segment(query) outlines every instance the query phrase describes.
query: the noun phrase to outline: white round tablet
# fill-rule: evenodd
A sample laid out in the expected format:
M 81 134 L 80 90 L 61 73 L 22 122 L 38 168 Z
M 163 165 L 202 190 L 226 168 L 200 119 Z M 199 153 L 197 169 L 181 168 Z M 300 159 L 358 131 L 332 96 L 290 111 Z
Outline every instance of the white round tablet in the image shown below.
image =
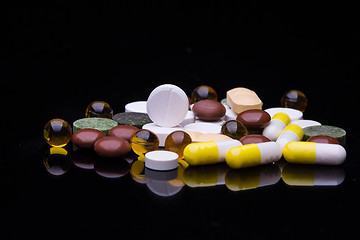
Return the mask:
M 322 124 L 318 122 L 313 120 L 297 120 L 295 121 L 291 121 L 290 124 L 294 124 L 300 126 L 302 128 L 308 127 L 311 126 L 318 126 Z
M 174 85 L 170 84 L 165 84 L 157 87 L 152 91 L 147 100 L 147 112 L 151 120 L 156 124 L 160 126 L 167 127 L 172 127 L 180 124 L 185 118 L 188 112 L 189 104 L 188 98 L 185 92 L 180 88 Z
M 277 107 L 273 107 L 275 108 L 270 108 L 265 110 L 271 117 L 272 118 L 275 114 L 280 112 L 283 113 L 287 114 L 291 120 L 292 121 L 299 120 L 303 118 L 303 113 L 300 111 L 296 109 L 289 108 Z
M 155 150 L 157 151 L 152 151 L 145 154 L 145 167 L 146 167 L 150 169 L 163 171 L 170 170 L 174 169 L 178 167 L 178 159 L 179 155 L 174 152 L 163 150 Z
M 183 126 L 184 126 L 188 124 L 196 122 L 195 121 L 195 116 L 193 112 L 192 111 L 188 111 L 184 120 L 178 125 Z
M 125 112 L 132 112 L 147 113 L 146 107 L 147 103 L 146 101 L 135 101 L 137 102 L 132 102 L 125 105 Z
M 191 131 L 203 133 L 221 133 L 221 125 L 212 123 L 204 122 L 195 122 L 197 123 L 192 123 L 184 126 L 184 130 L 189 131 Z

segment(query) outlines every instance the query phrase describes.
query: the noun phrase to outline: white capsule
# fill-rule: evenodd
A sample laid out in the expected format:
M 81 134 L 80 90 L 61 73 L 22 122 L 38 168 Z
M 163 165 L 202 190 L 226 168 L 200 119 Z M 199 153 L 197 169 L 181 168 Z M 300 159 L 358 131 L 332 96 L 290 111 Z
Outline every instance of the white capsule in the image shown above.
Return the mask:
M 301 141 L 303 137 L 303 132 L 302 128 L 297 125 L 294 124 L 290 124 L 285 128 L 276 141 L 280 146 L 282 150 L 284 148 L 286 144 L 292 141 Z
M 269 124 L 264 129 L 262 134 L 266 137 L 273 141 L 276 141 L 278 137 L 279 137 L 281 133 L 289 123 L 291 121 L 290 118 L 287 114 L 283 113 L 276 113 L 272 118 Z

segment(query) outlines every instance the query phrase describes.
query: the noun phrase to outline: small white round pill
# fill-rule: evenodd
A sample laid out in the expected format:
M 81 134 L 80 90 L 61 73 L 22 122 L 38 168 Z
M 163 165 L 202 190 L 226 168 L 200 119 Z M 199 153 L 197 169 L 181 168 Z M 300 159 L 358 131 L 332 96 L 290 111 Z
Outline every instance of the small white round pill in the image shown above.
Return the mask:
M 214 124 L 209 122 L 195 122 L 197 123 L 192 123 L 184 126 L 184 130 L 189 131 L 191 131 L 203 133 L 217 133 L 217 134 L 221 133 L 221 128 L 222 126 L 218 124 Z
M 178 167 L 178 159 L 179 155 L 174 152 L 163 150 L 155 150 L 157 151 L 152 151 L 145 154 L 145 167 L 146 167 L 150 169 L 163 171 L 170 170 L 174 169 Z
M 302 129 L 306 127 L 313 126 L 319 126 L 322 124 L 318 122 L 313 120 L 297 120 L 295 121 L 291 121 L 290 124 L 294 124 L 300 126 Z
M 147 113 L 146 107 L 147 103 L 146 101 L 135 101 L 137 102 L 132 102 L 125 105 L 125 112 L 132 112 Z
M 147 100 L 147 112 L 151 120 L 156 124 L 163 127 L 173 127 L 180 124 L 185 118 L 188 112 L 189 104 L 188 98 L 185 92 L 180 88 L 174 85 L 170 84 L 165 84 L 157 87 L 152 91 Z
M 303 113 L 300 111 L 295 109 L 289 108 L 275 107 L 273 108 L 269 108 L 265 110 L 271 117 L 271 118 L 277 113 L 281 112 L 286 114 L 290 117 L 291 121 L 299 120 L 303 118 Z

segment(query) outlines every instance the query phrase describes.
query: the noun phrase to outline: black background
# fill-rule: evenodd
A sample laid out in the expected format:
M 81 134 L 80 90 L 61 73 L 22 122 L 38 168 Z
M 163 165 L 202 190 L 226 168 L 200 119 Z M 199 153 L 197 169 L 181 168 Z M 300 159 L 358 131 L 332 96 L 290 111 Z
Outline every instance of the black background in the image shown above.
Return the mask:
M 338 235 L 357 233 L 356 218 L 359 212 L 359 171 L 357 143 L 357 85 L 359 62 L 359 41 L 358 16 L 355 6 L 347 2 L 316 4 L 312 2 L 274 2 L 240 1 L 234 2 L 218 1 L 105 1 L 96 3 L 64 1 L 23 2 L 0 3 L 1 29 L 0 67 L 1 87 L 1 153 L 0 185 L 2 190 L 1 205 L 1 234 L 4 239 L 25 236 L 71 237 L 112 236 L 119 238 L 125 236 L 144 238 L 168 237 L 173 238 L 198 238 L 245 237 L 249 239 L 279 237 L 300 239 L 306 237 L 329 238 Z M 212 86 L 217 92 L 220 99 L 225 98 L 227 90 L 240 86 L 254 90 L 262 100 L 265 108 L 279 106 L 281 97 L 288 89 L 298 89 L 305 93 L 310 102 L 303 118 L 316 120 L 322 123 L 341 127 L 347 130 L 347 159 L 345 165 L 346 179 L 339 187 L 305 188 L 291 188 L 281 181 L 276 185 L 261 189 L 233 193 L 224 187 L 193 189 L 185 186 L 177 195 L 167 198 L 156 196 L 143 185 L 133 182 L 129 175 L 119 179 L 106 179 L 92 172 L 73 167 L 63 176 L 52 176 L 43 168 L 42 159 L 48 147 L 42 138 L 43 127 L 51 118 L 62 118 L 70 123 L 84 116 L 85 107 L 95 99 L 109 102 L 115 113 L 124 111 L 125 103 L 146 99 L 153 88 L 164 83 L 176 84 L 189 95 L 195 87 L 203 84 Z

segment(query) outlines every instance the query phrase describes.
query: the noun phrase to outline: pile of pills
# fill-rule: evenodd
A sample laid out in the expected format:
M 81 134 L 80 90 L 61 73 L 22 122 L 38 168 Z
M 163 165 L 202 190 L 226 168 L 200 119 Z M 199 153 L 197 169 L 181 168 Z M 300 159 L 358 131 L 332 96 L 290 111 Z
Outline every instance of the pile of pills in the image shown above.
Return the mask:
M 340 165 L 346 160 L 345 142 L 346 132 L 341 128 L 325 125 L 313 120 L 303 120 L 303 114 L 307 106 L 307 98 L 302 92 L 295 90 L 287 91 L 281 99 L 281 107 L 276 107 L 263 110 L 263 103 L 257 94 L 252 90 L 241 87 L 227 91 L 226 98 L 219 102 L 217 92 L 209 86 L 199 86 L 191 93 L 191 99 L 180 87 L 170 84 L 165 84 L 157 87 L 150 93 L 147 100 L 130 103 L 125 106 L 125 112 L 114 115 L 110 105 L 105 102 L 99 101 L 92 102 L 86 109 L 86 118 L 80 119 L 73 123 L 73 128 L 65 121 L 61 119 L 54 119 L 48 122 L 44 129 L 44 137 L 47 143 L 54 147 L 63 147 L 71 141 L 76 148 L 93 149 L 100 157 L 115 158 L 122 158 L 132 151 L 138 155 L 138 160 L 144 162 L 146 168 L 157 171 L 169 171 L 177 168 L 180 160 L 188 165 L 207 165 L 225 161 L 231 169 L 246 168 L 276 162 L 283 157 L 287 162 L 302 164 Z

